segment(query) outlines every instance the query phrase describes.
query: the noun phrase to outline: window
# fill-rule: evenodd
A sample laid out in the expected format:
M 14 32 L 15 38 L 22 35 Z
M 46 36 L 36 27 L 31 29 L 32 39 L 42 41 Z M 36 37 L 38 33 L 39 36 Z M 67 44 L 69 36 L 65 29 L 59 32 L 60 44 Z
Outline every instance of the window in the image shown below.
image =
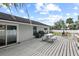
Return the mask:
M 33 28 L 33 35 L 34 35 L 36 31 L 37 33 L 37 27 L 35 25 Z
M 4 45 L 9 44 L 16 43 L 17 37 L 17 27 L 12 25 L 6 25 L 8 26 L 4 25 L 1 25 L 0 23 L 0 46 L 6 46 Z
M 7 26 L 7 44 L 9 44 L 16 43 L 17 37 L 17 27 L 16 26 L 8 25 Z
M 4 46 L 6 43 L 6 26 L 4 25 L 0 25 L 0 46 Z

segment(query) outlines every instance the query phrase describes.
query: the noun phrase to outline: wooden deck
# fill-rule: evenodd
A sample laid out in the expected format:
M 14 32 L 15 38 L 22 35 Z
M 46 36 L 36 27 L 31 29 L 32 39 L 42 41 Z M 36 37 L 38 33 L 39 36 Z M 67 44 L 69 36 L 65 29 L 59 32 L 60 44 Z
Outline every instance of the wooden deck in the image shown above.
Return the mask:
M 68 37 L 58 37 L 58 40 L 57 40 L 52 44 L 53 43 L 49 44 L 45 44 L 45 45 L 41 47 L 31 55 L 36 56 L 79 56 L 79 53 L 76 42 L 76 38 L 70 37 L 66 38 Z
M 79 51 L 76 44 L 76 38 L 72 36 L 73 37 L 66 37 L 58 36 L 54 43 L 50 43 L 42 41 L 41 37 L 40 39 L 32 39 L 24 42 L 20 44 L 19 44 L 9 47 L 1 49 L 0 50 L 0 55 L 5 56 L 79 56 Z

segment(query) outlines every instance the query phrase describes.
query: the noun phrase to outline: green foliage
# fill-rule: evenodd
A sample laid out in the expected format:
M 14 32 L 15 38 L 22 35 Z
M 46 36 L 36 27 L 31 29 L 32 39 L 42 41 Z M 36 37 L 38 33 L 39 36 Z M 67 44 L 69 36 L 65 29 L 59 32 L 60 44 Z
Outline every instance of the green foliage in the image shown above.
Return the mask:
M 68 18 L 66 21 L 66 23 L 70 24 L 74 23 L 72 18 Z
M 26 14 L 30 20 L 30 17 L 27 7 L 25 7 L 25 3 L 1 3 L 0 7 L 6 6 L 9 10 L 12 15 L 12 9 L 10 7 L 14 6 L 17 12 L 20 12 L 18 10 L 22 8 L 23 8 L 23 9 L 26 13 Z
M 79 29 L 79 20 L 75 22 L 75 28 L 78 29 Z
M 61 36 L 63 34 L 60 32 L 53 32 L 52 34 L 54 35 Z
M 53 28 L 56 29 L 65 29 L 66 27 L 66 26 L 63 20 L 60 20 L 56 22 Z
M 1 3 L 0 7 L 6 6 L 11 12 L 11 8 L 10 7 L 14 6 L 17 12 L 18 12 L 19 8 L 20 10 L 22 7 L 27 14 L 27 8 L 23 8 L 25 7 L 25 4 L 23 3 Z

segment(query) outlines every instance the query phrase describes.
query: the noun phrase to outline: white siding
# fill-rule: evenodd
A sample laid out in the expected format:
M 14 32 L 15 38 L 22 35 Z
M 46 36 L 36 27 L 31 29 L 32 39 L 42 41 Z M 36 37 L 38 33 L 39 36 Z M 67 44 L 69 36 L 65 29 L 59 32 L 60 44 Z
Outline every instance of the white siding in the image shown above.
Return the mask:
M 50 28 L 48 26 L 38 25 L 34 25 L 24 24 L 12 22 L 2 21 L 0 21 L 0 24 L 9 25 L 13 25 L 17 26 L 17 42 L 22 42 L 20 41 L 28 40 L 34 37 L 33 34 L 33 26 L 37 26 L 37 31 L 41 30 L 45 31 L 44 28 Z
M 33 26 L 25 25 L 21 25 L 20 23 L 19 28 L 19 42 L 33 38 Z
M 18 27 L 18 34 L 19 35 L 18 38 L 19 36 L 18 41 L 19 42 L 31 39 L 34 37 L 33 34 L 33 26 L 29 25 L 21 25 L 21 23 Z M 41 26 L 37 26 L 37 31 L 43 30 L 44 31 L 45 31 L 44 28 L 49 28 L 47 27 Z

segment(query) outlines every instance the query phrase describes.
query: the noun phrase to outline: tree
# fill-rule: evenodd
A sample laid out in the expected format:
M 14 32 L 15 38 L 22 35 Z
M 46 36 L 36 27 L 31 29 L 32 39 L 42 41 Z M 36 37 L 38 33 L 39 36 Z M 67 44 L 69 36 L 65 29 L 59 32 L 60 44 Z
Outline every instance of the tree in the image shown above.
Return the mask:
M 75 23 L 77 29 L 79 29 L 79 16 L 78 14 L 78 19 Z
M 55 29 L 59 29 L 57 30 L 64 29 L 66 28 L 66 26 L 63 20 L 60 20 L 56 22 L 55 23 L 53 27 Z
M 67 28 L 70 29 L 74 28 L 73 27 L 73 22 L 74 24 L 73 19 L 74 18 L 67 18 L 66 23 L 68 24 Z
M 75 28 L 78 29 L 79 29 L 79 23 L 78 19 L 75 23 Z
M 59 29 L 57 30 L 61 29 L 61 26 L 58 20 L 56 23 L 55 21 L 54 29 Z
M 17 12 L 18 12 L 18 10 L 22 8 L 24 4 L 22 3 L 1 3 L 0 7 L 6 6 L 11 12 L 12 9 L 10 7 L 14 6 Z
M 61 25 L 61 29 L 63 29 L 63 31 L 66 27 L 65 22 L 62 20 L 59 21 Z
M 66 23 L 70 24 L 74 23 L 72 18 L 67 18 Z

